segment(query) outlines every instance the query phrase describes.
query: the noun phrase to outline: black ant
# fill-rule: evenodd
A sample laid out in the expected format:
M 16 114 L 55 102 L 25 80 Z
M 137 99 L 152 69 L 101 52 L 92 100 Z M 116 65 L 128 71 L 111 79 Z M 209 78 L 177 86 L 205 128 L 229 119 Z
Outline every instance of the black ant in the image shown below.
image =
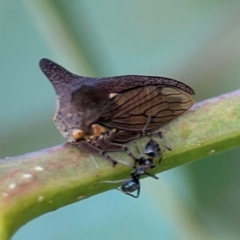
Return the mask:
M 124 180 L 124 182 L 118 189 L 126 194 L 135 198 L 138 198 L 140 193 L 140 179 L 142 175 L 147 175 L 153 178 L 158 179 L 158 177 L 147 172 L 147 170 L 155 167 L 154 162 L 153 163 L 154 158 L 159 158 L 159 164 L 160 164 L 162 157 L 161 150 L 159 144 L 155 141 L 151 139 L 147 144 L 145 149 L 145 153 L 147 157 L 141 156 L 141 158 L 137 159 L 137 165 L 139 166 L 134 166 L 135 169 L 131 174 L 132 179 Z M 132 194 L 132 193 L 136 191 L 137 191 L 136 195 Z M 139 151 L 137 147 L 138 153 Z
M 142 132 L 142 136 L 146 136 L 150 137 L 150 139 L 146 145 L 145 148 L 145 152 L 144 150 L 145 157 L 140 151 L 136 144 L 136 147 L 137 151 L 141 156 L 140 158 L 136 158 L 131 155 L 134 159 L 135 162 L 133 166 L 134 170 L 131 174 L 131 178 L 117 181 L 103 181 L 106 183 L 122 183 L 122 185 L 117 189 L 128 195 L 135 198 L 138 198 L 140 194 L 140 179 L 142 175 L 147 175 L 155 179 L 158 179 L 158 177 L 146 171 L 156 166 L 154 163 L 154 159 L 158 159 L 158 164 L 160 164 L 162 159 L 162 151 L 158 142 L 152 139 L 151 136 L 153 135 L 157 135 L 167 143 L 167 145 L 168 146 L 164 145 L 163 146 L 170 151 L 172 150 L 163 134 L 161 132 L 155 133 L 145 134 L 145 130 L 148 124 L 149 124 L 150 118 L 148 118 L 148 121 Z M 136 195 L 132 194 L 136 191 L 137 191 Z
M 131 178 L 129 179 L 120 180 L 116 181 L 103 181 L 106 183 L 122 183 L 122 185 L 117 189 L 128 195 L 135 198 L 138 198 L 140 194 L 140 179 L 142 175 L 147 175 L 155 179 L 158 179 L 158 177 L 148 172 L 146 172 L 150 169 L 155 167 L 154 160 L 155 159 L 159 159 L 157 164 L 160 164 L 162 159 L 162 153 L 161 149 L 159 145 L 155 140 L 151 139 L 150 139 L 148 143 L 146 145 L 144 153 L 145 155 L 144 157 L 140 152 L 137 146 L 136 145 L 137 152 L 143 156 L 139 157 L 141 158 L 135 158 L 135 165 L 133 166 L 134 170 L 134 171 L 131 172 Z M 135 195 L 133 194 L 136 190 L 137 192 Z

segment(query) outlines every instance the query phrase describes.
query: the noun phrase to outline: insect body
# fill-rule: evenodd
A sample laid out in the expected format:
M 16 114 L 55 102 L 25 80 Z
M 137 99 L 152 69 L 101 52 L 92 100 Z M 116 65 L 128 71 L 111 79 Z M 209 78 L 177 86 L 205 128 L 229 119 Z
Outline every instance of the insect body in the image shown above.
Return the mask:
M 122 184 L 118 189 L 126 194 L 135 198 L 138 198 L 140 194 L 140 188 L 141 188 L 140 184 L 140 180 L 141 176 L 146 175 L 147 175 L 153 178 L 158 179 L 158 177 L 147 172 L 150 169 L 155 167 L 154 162 L 155 158 L 159 159 L 159 164 L 163 156 L 162 155 L 161 150 L 159 145 L 156 141 L 151 139 L 147 144 L 145 150 L 145 152 L 146 156 L 142 156 L 138 159 L 137 163 L 138 164 L 134 166 L 134 170 L 131 174 L 131 179 L 120 180 L 121 183 L 122 181 Z M 108 182 L 114 183 L 115 182 L 107 181 Z M 136 192 L 136 194 L 135 195 L 132 193 Z
M 131 175 L 132 179 L 127 180 L 123 183 L 119 189 L 120 190 L 126 194 L 135 198 L 138 198 L 140 194 L 140 177 L 145 174 L 152 177 L 156 179 L 158 179 L 159 178 L 145 171 L 148 169 L 137 167 L 137 169 L 131 173 Z M 137 191 L 136 195 L 132 194 L 136 191 Z
M 54 87 L 57 95 L 57 107 L 54 119 L 56 125 L 60 132 L 68 141 L 77 145 L 92 153 L 106 155 L 106 152 L 117 151 L 125 151 L 126 148 L 124 144 L 140 137 L 149 115 L 151 119 L 145 130 L 146 133 L 152 133 L 172 120 L 184 113 L 193 105 L 194 101 L 191 96 L 195 91 L 185 84 L 172 79 L 159 77 L 139 76 L 134 75 L 104 78 L 93 78 L 78 76 L 71 73 L 57 64 L 47 59 L 42 59 L 40 62 L 41 69 L 48 78 Z
M 145 156 L 140 152 L 138 147 L 137 145 L 135 146 L 138 153 L 139 155 L 140 153 L 140 158 L 134 158 L 135 162 L 133 166 L 134 170 L 131 174 L 131 178 L 129 179 L 122 180 L 118 181 L 114 181 L 117 182 L 122 182 L 122 185 L 117 189 L 128 195 L 135 198 L 138 198 L 140 193 L 140 179 L 142 175 L 147 175 L 153 178 L 158 179 L 158 177 L 147 172 L 150 169 L 155 167 L 154 160 L 158 158 L 158 163 L 159 165 L 162 159 L 162 155 L 163 151 L 161 150 L 160 146 L 157 141 L 153 140 L 151 136 L 147 136 L 151 138 L 150 139 L 146 145 L 145 147 L 145 151 L 144 152 Z M 147 127 L 151 119 L 149 116 L 147 122 L 145 125 L 142 131 L 142 136 L 146 136 L 145 130 Z M 160 132 L 156 134 L 159 135 L 165 142 L 166 140 L 164 136 L 161 132 Z M 170 150 L 171 152 L 171 148 L 170 146 L 166 146 L 164 145 L 166 149 Z M 110 182 L 115 183 L 113 181 L 108 181 L 106 182 Z M 137 192 L 136 195 L 132 193 Z

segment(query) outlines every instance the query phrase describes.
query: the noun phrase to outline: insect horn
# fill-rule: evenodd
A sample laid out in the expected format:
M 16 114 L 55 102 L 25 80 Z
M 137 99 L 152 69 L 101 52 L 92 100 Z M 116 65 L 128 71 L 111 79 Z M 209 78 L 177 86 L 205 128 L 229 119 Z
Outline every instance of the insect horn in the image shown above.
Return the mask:
M 71 73 L 64 68 L 59 65 L 48 59 L 41 59 L 39 63 L 41 69 L 46 76 L 50 81 L 54 87 L 56 92 L 58 93 L 62 88 L 61 86 L 64 82 L 65 83 L 72 81 L 74 79 L 75 75 Z

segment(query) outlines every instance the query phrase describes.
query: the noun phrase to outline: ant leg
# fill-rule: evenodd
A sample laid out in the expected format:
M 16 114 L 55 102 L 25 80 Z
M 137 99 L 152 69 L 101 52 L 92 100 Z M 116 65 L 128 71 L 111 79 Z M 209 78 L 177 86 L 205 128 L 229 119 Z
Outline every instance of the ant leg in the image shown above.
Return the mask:
M 140 183 L 139 185 L 139 189 L 138 187 L 136 198 L 138 198 L 140 194 Z
M 140 184 L 139 187 L 137 190 L 137 194 L 135 195 L 130 193 L 126 193 L 125 191 L 125 194 L 135 198 L 138 198 L 140 194 Z
M 117 188 L 117 190 L 125 194 L 135 198 L 138 198 L 139 194 L 139 190 L 137 191 L 137 195 L 132 194 L 127 192 L 122 191 L 121 187 Z
M 160 179 L 158 177 L 147 172 L 143 173 L 155 179 Z
M 134 194 L 128 193 L 123 192 L 123 193 L 132 197 L 137 198 L 139 197 L 139 194 L 138 194 L 135 196 Z M 122 192 L 119 188 L 118 190 Z
M 160 159 L 159 157 L 158 166 L 161 162 L 163 157 L 161 153 Z M 162 152 L 163 152 L 163 151 L 162 150 Z
M 109 152 L 126 152 L 134 161 L 135 162 L 139 159 L 137 158 L 136 158 L 128 148 L 126 145 L 112 142 L 110 142 L 106 140 L 102 139 L 98 139 L 96 144 L 104 151 Z
M 79 141 L 81 142 L 74 143 L 74 145 L 81 148 L 87 152 L 93 154 L 98 154 L 103 156 L 110 161 L 113 165 L 113 168 L 117 163 L 117 161 L 113 159 L 104 151 L 99 148 L 94 146 L 90 143 L 85 141 Z
M 113 164 L 113 168 L 114 167 L 116 166 L 118 162 L 116 161 L 112 158 L 106 153 L 104 152 L 102 155 Z
M 163 144 L 163 145 L 167 150 L 172 151 L 171 147 L 168 141 L 162 132 L 159 132 L 157 133 L 160 138 L 163 139 L 163 140 L 166 144 L 167 145 Z
M 134 167 L 136 165 L 139 159 L 135 157 L 132 153 L 128 148 L 128 147 L 125 146 L 125 151 L 134 161 Z
M 137 145 L 135 143 L 135 147 L 139 155 L 142 157 L 143 155 L 140 151 Z
M 143 159 L 143 155 L 141 151 L 140 153 L 139 146 L 138 148 L 137 144 L 135 144 L 135 149 L 136 147 L 137 152 L 140 156 L 140 158 L 136 158 L 134 159 L 134 163 L 133 168 L 136 168 L 137 166 L 138 163 L 139 165 L 140 160 Z
M 134 195 L 129 193 L 125 193 L 125 194 L 135 198 L 138 198 L 139 197 L 139 193 L 136 194 L 138 195 Z
M 120 144 L 112 142 L 102 139 L 99 139 L 99 138 L 94 142 L 92 143 L 93 145 L 98 147 L 104 151 L 109 152 L 124 152 L 126 148 L 127 147 L 123 144 Z

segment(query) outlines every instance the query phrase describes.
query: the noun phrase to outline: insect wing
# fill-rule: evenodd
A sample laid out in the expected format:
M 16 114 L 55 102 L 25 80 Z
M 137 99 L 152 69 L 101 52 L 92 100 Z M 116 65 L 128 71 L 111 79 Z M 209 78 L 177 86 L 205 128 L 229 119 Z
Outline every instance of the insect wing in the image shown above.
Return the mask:
M 170 86 L 149 85 L 149 86 L 134 88 L 130 90 L 115 94 L 116 95 L 109 99 L 109 103 L 102 114 L 98 122 L 106 127 L 119 129 L 126 131 L 131 131 L 139 134 L 145 126 L 150 116 L 150 121 L 145 131 L 146 133 L 155 131 L 175 118 L 187 111 L 195 103 L 192 97 L 189 93 L 177 88 Z
M 151 119 L 145 130 L 146 133 L 155 131 L 156 130 L 180 115 L 190 108 L 194 102 L 191 96 L 195 91 L 185 84 L 175 80 L 161 77 L 139 76 L 123 76 L 98 79 L 78 76 L 71 73 L 62 67 L 48 59 L 41 59 L 40 66 L 45 75 L 49 78 L 55 89 L 58 96 L 55 121 L 58 128 L 65 138 L 70 142 L 75 141 L 71 129 L 79 129 L 87 135 L 92 134 L 92 124 L 99 124 L 111 129 L 116 128 L 116 129 L 132 133 L 124 141 L 121 135 L 117 136 L 119 142 L 131 140 L 138 138 L 137 133 L 141 133 L 149 117 Z
M 167 86 L 179 89 L 190 94 L 195 94 L 194 90 L 186 84 L 176 80 L 168 78 L 151 76 L 125 75 L 127 76 L 120 76 L 104 78 L 98 78 L 94 84 L 96 88 L 103 90 L 110 93 L 118 93 L 128 91 L 128 90 L 140 87 L 157 85 L 155 86 Z

